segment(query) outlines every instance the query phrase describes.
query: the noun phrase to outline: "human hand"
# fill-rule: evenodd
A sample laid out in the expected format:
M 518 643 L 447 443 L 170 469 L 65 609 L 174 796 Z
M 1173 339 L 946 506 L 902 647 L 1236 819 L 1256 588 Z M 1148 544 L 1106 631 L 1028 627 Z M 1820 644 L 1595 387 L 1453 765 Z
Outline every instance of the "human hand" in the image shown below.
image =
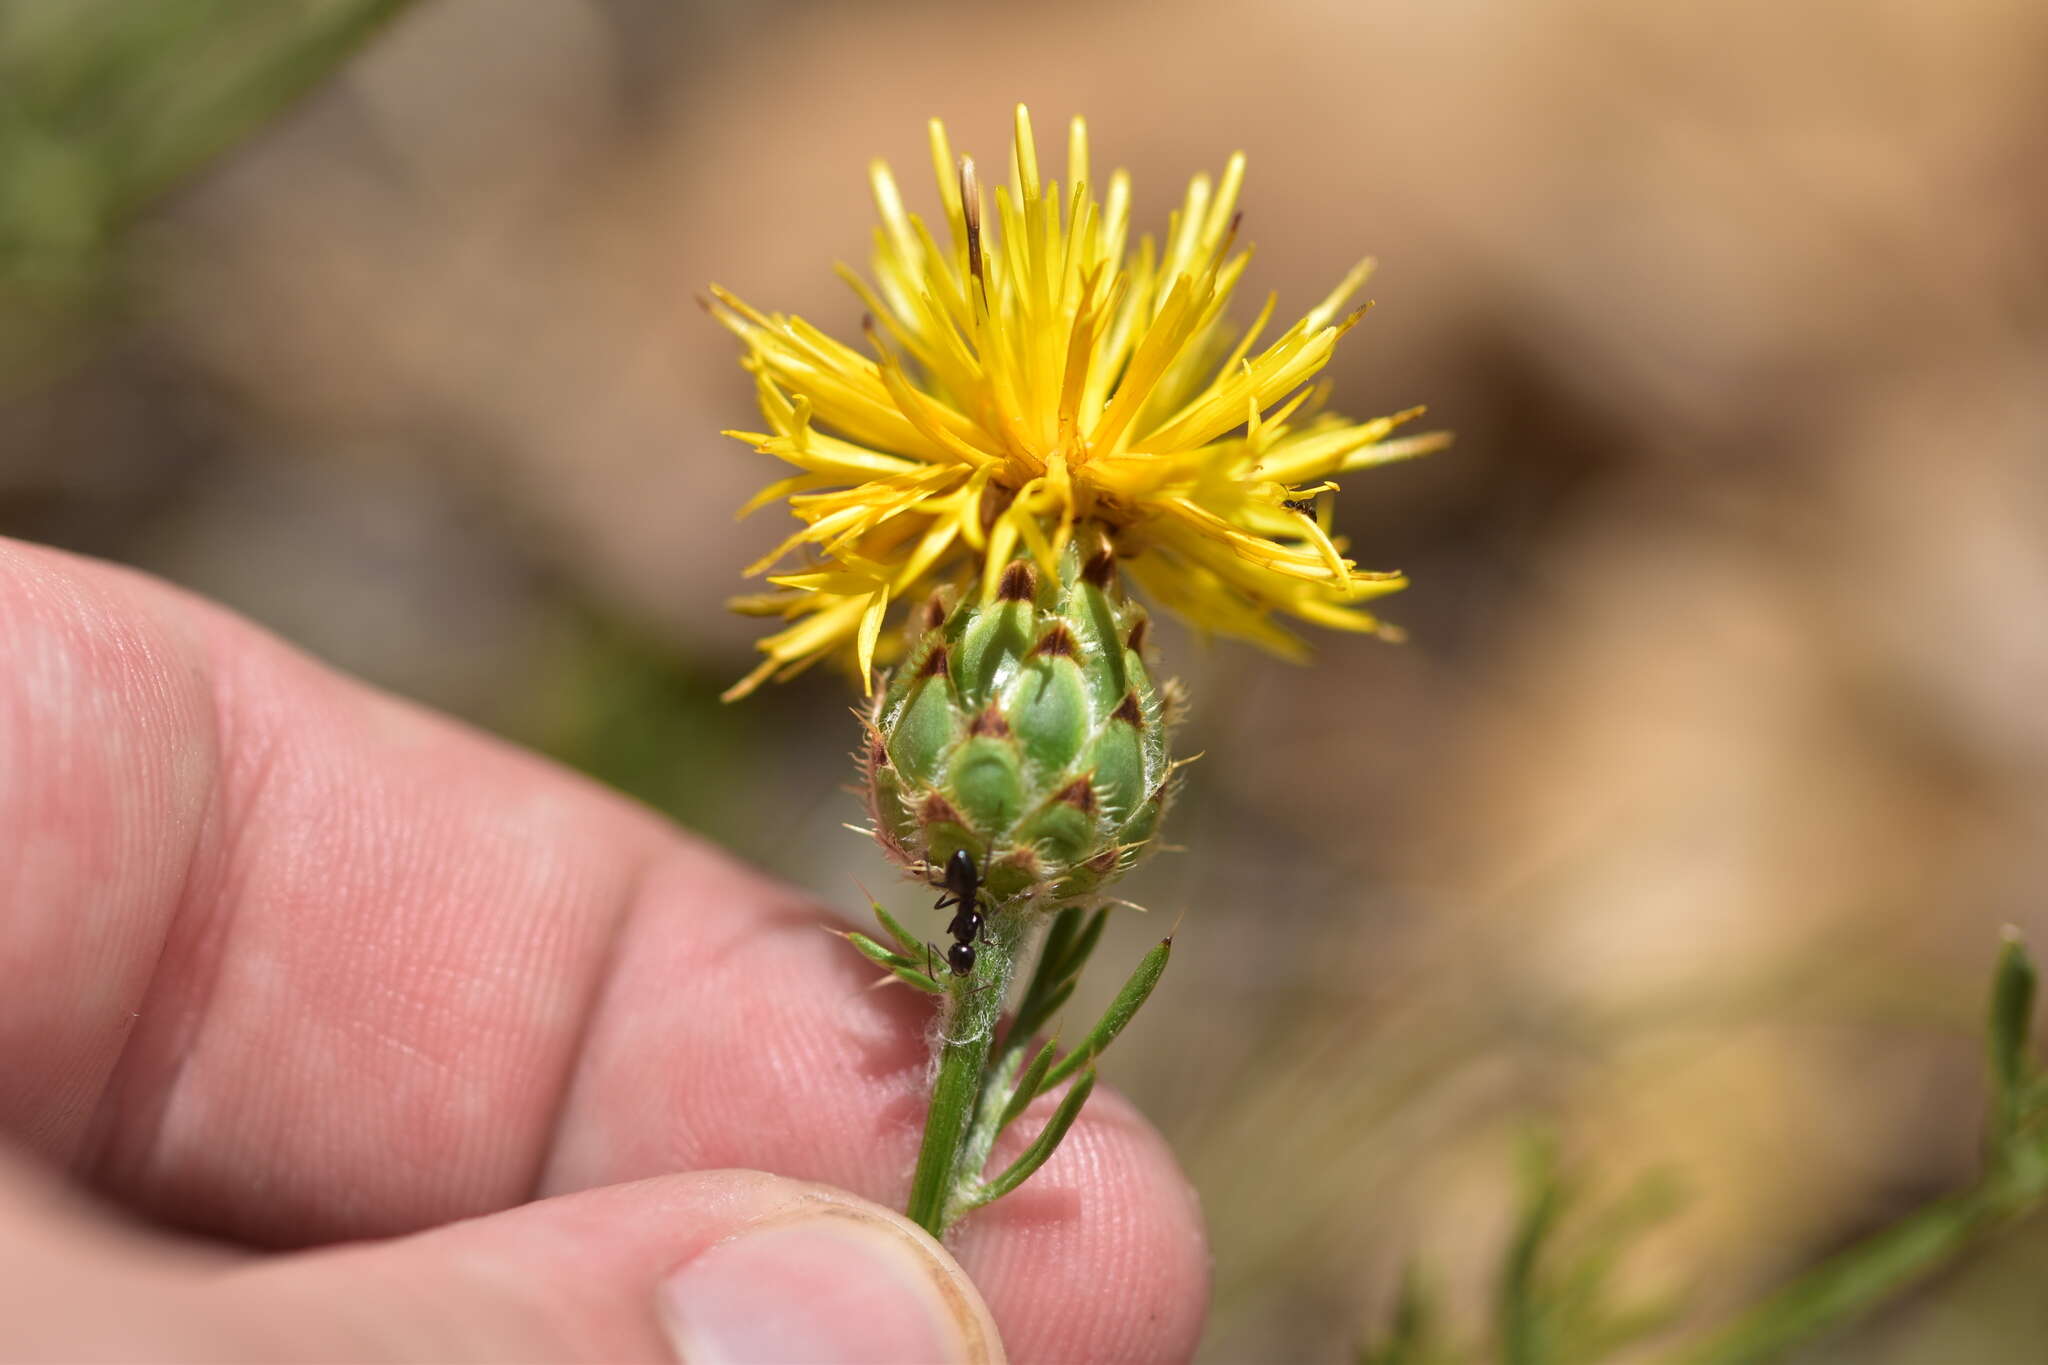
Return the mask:
M 947 1252 L 872 1201 L 900 1203 L 914 1156 L 924 1074 L 924 999 L 870 990 L 861 963 L 818 929 L 819 910 L 625 801 L 546 763 L 334 675 L 220 609 L 120 569 L 0 539 L 0 1132 L 21 1154 L 0 1161 L 0 1356 L 32 1358 L 938 1360 L 1143 1361 L 1187 1359 L 1204 1318 L 1208 1265 L 1193 1197 L 1161 1140 L 1124 1101 L 1099 1089 L 1054 1159 L 1024 1189 L 968 1220 Z M 131 1216 L 86 1203 L 61 1175 Z

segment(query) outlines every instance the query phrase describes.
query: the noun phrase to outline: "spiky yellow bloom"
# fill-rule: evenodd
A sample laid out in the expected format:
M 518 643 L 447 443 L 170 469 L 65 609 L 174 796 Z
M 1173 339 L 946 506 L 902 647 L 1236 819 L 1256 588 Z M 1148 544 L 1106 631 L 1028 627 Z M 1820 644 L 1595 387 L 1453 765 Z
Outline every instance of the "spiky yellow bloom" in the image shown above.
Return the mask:
M 1018 106 L 1009 189 L 996 188 L 991 224 L 971 159 L 955 159 L 942 124 L 930 123 L 931 150 L 949 236 L 943 245 L 905 205 L 885 163 L 870 167 L 879 214 L 872 286 L 840 267 L 866 306 L 870 358 L 797 317 L 762 313 L 715 286 L 712 312 L 743 340 L 769 432 L 727 432 L 801 471 L 762 490 L 744 512 L 784 498 L 804 526 L 747 572 L 762 573 L 799 549 L 811 552 L 805 568 L 768 577 L 781 591 L 735 601 L 739 609 L 792 622 L 759 644 L 767 659 L 727 695 L 735 697 L 850 646 L 864 682 L 870 676 L 888 606 L 946 580 L 979 573 L 984 599 L 1020 547 L 1053 573 L 1061 551 L 1081 527 L 1100 527 L 1133 582 L 1200 628 L 1249 639 L 1290 658 L 1306 650 L 1274 613 L 1346 630 L 1393 633 L 1358 605 L 1406 586 L 1400 574 L 1360 571 L 1328 526 L 1335 475 L 1440 448 L 1444 435 L 1385 439 L 1422 408 L 1359 423 L 1320 410 L 1328 385 L 1311 383 L 1364 309 L 1344 311 L 1372 265 L 1363 262 L 1299 322 L 1255 352 L 1275 304 L 1270 297 L 1248 330 L 1234 332 L 1224 310 L 1251 254 L 1235 245 L 1245 157 L 1233 156 L 1218 182 L 1197 174 L 1160 247 L 1148 236 L 1128 253 L 1130 180 L 1119 170 L 1096 199 L 1084 122 L 1070 126 L 1067 190 L 1042 178 L 1028 114 Z

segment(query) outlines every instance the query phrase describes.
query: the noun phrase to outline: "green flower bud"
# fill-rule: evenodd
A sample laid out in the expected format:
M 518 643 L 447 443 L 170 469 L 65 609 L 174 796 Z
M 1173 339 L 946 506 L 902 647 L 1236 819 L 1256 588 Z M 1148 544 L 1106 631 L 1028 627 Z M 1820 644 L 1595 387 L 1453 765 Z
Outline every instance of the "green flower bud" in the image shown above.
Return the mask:
M 1174 683 L 1156 684 L 1149 661 L 1146 612 L 1121 592 L 1112 554 L 1105 546 L 1086 557 L 1070 546 L 1052 576 L 1027 556 L 1008 563 L 989 602 L 942 589 L 915 618 L 906 658 L 878 690 L 862 765 L 876 839 L 906 868 L 929 876 L 961 848 L 973 858 L 994 901 L 1052 909 L 1097 893 L 1147 853 L 1172 789 L 1169 739 L 1180 708 Z

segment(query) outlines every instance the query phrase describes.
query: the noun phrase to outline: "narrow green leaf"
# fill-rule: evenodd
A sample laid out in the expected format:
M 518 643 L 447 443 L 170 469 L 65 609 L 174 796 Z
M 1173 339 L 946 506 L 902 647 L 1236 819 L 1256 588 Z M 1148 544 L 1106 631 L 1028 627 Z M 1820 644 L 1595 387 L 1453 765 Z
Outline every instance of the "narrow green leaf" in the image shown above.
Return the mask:
M 839 931 L 841 936 L 866 958 L 880 966 L 893 969 L 914 969 L 920 965 L 921 959 L 911 958 L 892 951 L 866 935 L 856 931 Z
M 1149 951 L 1093 1029 L 1076 1049 L 1052 1069 L 1045 1079 L 1045 1086 L 1053 1085 L 1102 1054 L 1120 1033 L 1148 997 L 1164 970 L 1170 957 L 1172 941 L 1170 935 Z
M 936 980 L 922 972 L 907 968 L 891 966 L 889 969 L 895 977 L 924 992 L 935 994 L 945 994 L 946 987 Z
M 1073 1124 L 1095 1083 L 1096 1073 L 1090 1070 L 1081 1074 L 1032 1144 L 1000 1175 L 977 1192 L 971 1203 L 977 1206 L 992 1202 L 1013 1191 L 1041 1167 L 1052 1154 Z
M 920 961 L 894 953 L 858 931 L 836 931 L 864 956 L 902 981 L 922 991 L 942 994 L 946 988 L 920 968 Z
M 871 907 L 881 925 L 906 955 L 917 957 L 924 948 L 924 941 L 912 934 L 879 903 L 870 898 Z
M 1024 1112 L 1033 1099 L 1044 1089 L 1044 1078 L 1056 1052 L 1056 1041 L 1048 1041 L 1040 1050 L 1020 1078 L 1012 1095 L 998 1119 L 996 1130 L 999 1133 Z

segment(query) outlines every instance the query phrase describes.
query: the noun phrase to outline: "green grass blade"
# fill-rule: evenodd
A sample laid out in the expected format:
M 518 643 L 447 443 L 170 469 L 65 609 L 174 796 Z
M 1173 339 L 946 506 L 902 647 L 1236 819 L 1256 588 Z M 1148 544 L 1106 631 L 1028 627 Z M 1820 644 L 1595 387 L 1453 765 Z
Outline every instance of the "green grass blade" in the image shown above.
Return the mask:
M 1947 1262 L 1971 1243 L 1989 1212 L 1985 1201 L 1973 1195 L 1940 1202 L 1850 1249 L 1771 1296 L 1707 1341 L 1680 1357 L 1688 1365 L 1749 1365 L 1778 1358 L 1784 1351 L 1853 1318 Z
M 1989 1000 L 1988 1051 L 1993 1092 L 1992 1113 L 1992 1149 L 1995 1154 L 2004 1152 L 2020 1128 L 2028 1106 L 2031 1074 L 2030 1041 L 2038 975 L 2023 943 L 2010 931 L 2000 950 Z

